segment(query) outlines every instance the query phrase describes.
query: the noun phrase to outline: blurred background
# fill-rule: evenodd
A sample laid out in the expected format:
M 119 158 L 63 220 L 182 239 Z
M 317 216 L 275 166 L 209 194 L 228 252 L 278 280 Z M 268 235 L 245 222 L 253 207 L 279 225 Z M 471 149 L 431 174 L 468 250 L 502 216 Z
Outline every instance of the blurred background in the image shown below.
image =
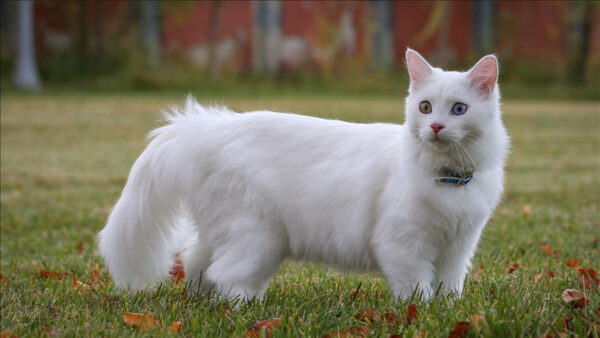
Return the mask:
M 50 1 L 1 1 L 1 78 L 3 91 L 16 88 L 52 90 L 135 91 L 250 92 L 303 92 L 404 94 L 407 85 L 403 57 L 407 45 L 419 51 L 435 65 L 447 68 L 465 69 L 484 54 L 496 52 L 501 62 L 501 83 L 506 97 L 523 97 L 600 98 L 600 3 L 592 1 L 463 1 L 457 2 L 401 1 L 256 1 Z

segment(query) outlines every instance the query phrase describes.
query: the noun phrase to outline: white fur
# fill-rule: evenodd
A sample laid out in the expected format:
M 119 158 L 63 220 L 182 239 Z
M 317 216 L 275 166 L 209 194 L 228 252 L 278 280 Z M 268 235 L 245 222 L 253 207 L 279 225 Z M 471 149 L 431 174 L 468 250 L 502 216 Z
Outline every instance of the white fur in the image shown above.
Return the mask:
M 283 113 L 261 111 L 238 114 L 227 109 L 201 106 L 191 97 L 184 108 L 167 115 L 168 124 L 151 132 L 152 140 L 133 166 L 122 194 L 99 237 L 99 249 L 118 287 L 138 288 L 165 277 L 175 252 L 182 241 L 188 242 L 184 260 L 187 278 L 197 291 L 216 290 L 226 297 L 260 297 L 283 259 L 287 257 L 366 270 L 377 270 L 383 273 L 394 296 L 406 300 L 416 288 L 428 300 L 440 285 L 443 292 L 462 292 L 465 276 L 482 230 L 501 197 L 503 182 L 503 167 L 509 141 L 501 120 L 497 84 L 489 96 L 474 90 L 468 73 L 447 72 L 431 67 L 430 73 L 411 89 L 406 101 L 407 124 L 358 124 Z M 462 186 L 440 185 L 434 181 L 442 167 L 450 166 L 460 170 L 468 164 L 475 168 L 472 182 Z M 449 111 L 456 100 L 468 104 L 468 112 L 461 116 L 451 116 Z M 437 141 L 429 126 L 433 121 L 446 124 Z M 419 112 L 419 102 L 430 100 L 434 111 L 426 115 Z

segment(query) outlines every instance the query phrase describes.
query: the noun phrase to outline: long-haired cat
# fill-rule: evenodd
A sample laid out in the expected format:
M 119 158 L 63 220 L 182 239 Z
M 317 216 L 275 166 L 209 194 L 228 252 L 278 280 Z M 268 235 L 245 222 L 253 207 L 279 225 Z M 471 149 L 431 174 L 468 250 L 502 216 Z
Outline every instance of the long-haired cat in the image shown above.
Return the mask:
M 431 66 L 415 51 L 408 49 L 405 56 L 411 84 L 405 105 L 406 121 L 405 125 L 383 124 L 359 124 L 284 113 L 261 111 L 238 114 L 228 109 L 202 106 L 190 97 L 185 106 L 166 115 L 168 124 L 150 133 L 152 140 L 133 166 L 122 194 L 99 237 L 99 247 L 117 287 L 136 289 L 166 276 L 181 237 L 185 237 L 184 263 L 189 284 L 196 291 L 215 290 L 226 298 L 260 297 L 282 261 L 287 257 L 365 270 L 378 270 L 383 274 L 394 297 L 406 300 L 415 290 L 429 300 L 439 287 L 441 292 L 461 294 L 466 274 L 483 228 L 501 198 L 503 187 L 503 168 L 509 141 L 501 119 L 497 59 L 492 55 L 485 56 L 468 72 L 445 71 Z

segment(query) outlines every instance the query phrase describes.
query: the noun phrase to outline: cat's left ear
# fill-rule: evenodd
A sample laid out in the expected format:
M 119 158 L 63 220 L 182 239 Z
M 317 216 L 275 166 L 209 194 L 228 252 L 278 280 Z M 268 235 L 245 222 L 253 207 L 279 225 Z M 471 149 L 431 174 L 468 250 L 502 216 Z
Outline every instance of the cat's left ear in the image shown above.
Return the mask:
M 467 76 L 470 81 L 471 87 L 480 92 L 486 99 L 493 92 L 498 78 L 498 61 L 496 57 L 490 54 L 484 57 L 476 63 L 476 65 L 468 72 Z

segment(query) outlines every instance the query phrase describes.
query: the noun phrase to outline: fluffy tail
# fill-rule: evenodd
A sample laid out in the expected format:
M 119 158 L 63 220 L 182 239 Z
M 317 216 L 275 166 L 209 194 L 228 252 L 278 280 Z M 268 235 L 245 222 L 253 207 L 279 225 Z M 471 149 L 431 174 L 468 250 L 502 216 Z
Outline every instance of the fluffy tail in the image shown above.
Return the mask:
M 177 216 L 181 213 L 181 192 L 180 179 L 183 162 L 181 156 L 185 156 L 176 145 L 175 125 L 171 124 L 153 131 L 152 140 L 133 166 L 122 194 L 111 213 L 105 228 L 99 233 L 99 249 L 118 288 L 132 288 L 137 289 L 150 282 L 155 282 L 165 277 L 172 262 L 173 254 L 184 230 L 180 229 L 182 218 Z

